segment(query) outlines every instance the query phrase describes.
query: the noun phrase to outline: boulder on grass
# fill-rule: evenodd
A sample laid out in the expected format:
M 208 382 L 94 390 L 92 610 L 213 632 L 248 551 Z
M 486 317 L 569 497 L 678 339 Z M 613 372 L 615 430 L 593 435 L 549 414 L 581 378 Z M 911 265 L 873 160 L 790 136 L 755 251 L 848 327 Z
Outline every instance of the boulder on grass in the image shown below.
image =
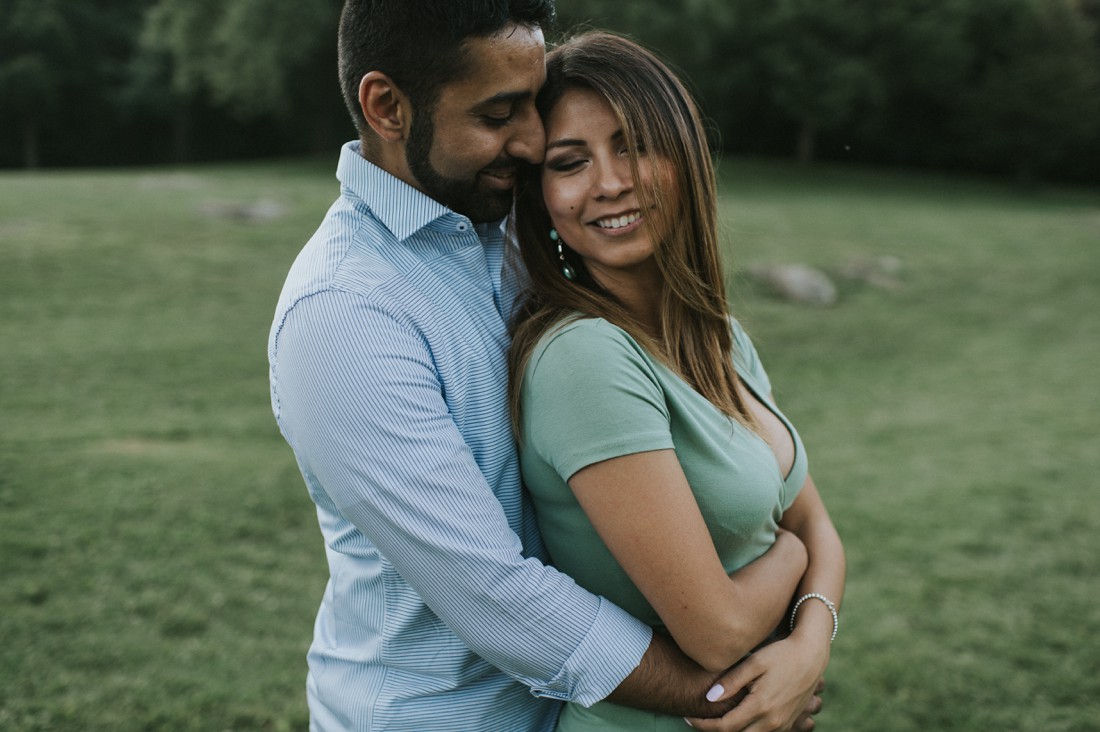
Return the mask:
M 815 307 L 829 307 L 837 302 L 838 295 L 836 286 L 826 273 L 804 264 L 778 264 L 776 265 L 758 265 L 750 266 L 747 271 L 750 277 L 766 286 L 774 295 L 789 301 Z

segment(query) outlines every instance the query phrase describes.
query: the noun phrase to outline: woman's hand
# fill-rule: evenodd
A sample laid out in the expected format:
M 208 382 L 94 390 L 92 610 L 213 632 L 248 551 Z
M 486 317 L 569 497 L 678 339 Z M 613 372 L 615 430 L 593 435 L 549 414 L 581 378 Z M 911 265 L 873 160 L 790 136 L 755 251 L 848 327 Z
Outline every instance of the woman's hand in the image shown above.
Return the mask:
M 814 633 L 812 637 L 797 634 L 762 648 L 722 676 L 708 697 L 715 701 L 745 695 L 739 704 L 721 718 L 713 719 L 690 718 L 686 720 L 693 728 L 710 732 L 774 732 L 790 730 L 806 732 L 815 726 L 811 715 L 820 710 L 821 704 L 817 696 L 823 687 L 823 676 L 829 660 L 828 639 Z

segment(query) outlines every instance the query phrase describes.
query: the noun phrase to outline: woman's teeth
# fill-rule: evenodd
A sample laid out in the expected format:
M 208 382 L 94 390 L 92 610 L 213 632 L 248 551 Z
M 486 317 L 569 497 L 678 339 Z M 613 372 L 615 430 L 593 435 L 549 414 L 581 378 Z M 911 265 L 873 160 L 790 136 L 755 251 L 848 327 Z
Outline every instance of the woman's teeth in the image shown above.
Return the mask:
M 641 218 L 640 212 L 635 212 L 630 214 L 617 217 L 596 220 L 596 223 L 600 228 L 611 229 L 621 228 L 635 222 Z

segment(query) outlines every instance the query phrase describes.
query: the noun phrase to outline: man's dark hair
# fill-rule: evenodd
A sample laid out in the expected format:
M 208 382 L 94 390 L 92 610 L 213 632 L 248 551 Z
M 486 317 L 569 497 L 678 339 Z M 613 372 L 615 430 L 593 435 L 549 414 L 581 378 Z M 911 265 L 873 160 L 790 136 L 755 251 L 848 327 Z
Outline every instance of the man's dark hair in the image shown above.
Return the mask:
M 431 114 L 442 86 L 461 77 L 468 71 L 469 63 L 463 52 L 463 43 L 467 38 L 491 36 L 512 22 L 523 25 L 545 27 L 554 19 L 554 0 L 345 0 L 339 28 L 339 74 L 346 103 L 362 138 L 369 129 L 359 104 L 358 94 L 360 81 L 370 70 L 385 73 L 408 96 L 415 111 Z

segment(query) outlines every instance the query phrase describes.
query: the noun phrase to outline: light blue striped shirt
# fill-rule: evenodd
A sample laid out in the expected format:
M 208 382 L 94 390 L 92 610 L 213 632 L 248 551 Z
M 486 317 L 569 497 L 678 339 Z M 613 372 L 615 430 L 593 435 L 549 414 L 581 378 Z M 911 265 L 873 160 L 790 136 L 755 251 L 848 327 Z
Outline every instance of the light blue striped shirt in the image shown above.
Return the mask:
M 553 728 L 561 699 L 589 705 L 605 697 L 637 665 L 651 640 L 651 629 L 543 563 L 545 555 L 531 507 L 522 490 L 507 408 L 506 317 L 518 288 L 504 258 L 505 242 L 499 225 L 476 225 L 364 160 L 354 142 L 343 147 L 337 173 L 342 194 L 292 266 L 279 301 L 269 340 L 271 398 L 280 429 L 293 449 L 318 514 L 330 571 L 308 655 L 307 692 L 313 730 L 543 730 Z

